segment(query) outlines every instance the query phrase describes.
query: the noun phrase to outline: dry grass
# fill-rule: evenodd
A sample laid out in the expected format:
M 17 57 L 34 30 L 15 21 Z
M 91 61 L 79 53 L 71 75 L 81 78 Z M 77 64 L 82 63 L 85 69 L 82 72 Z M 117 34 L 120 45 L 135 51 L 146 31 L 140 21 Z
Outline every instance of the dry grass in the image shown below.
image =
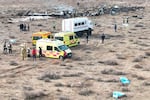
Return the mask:
M 101 71 L 102 74 L 113 75 L 126 75 L 126 73 L 119 71 L 117 71 L 113 69 L 105 69 Z
M 142 84 L 145 86 L 150 86 L 150 82 L 148 81 L 147 83 L 147 81 Z
M 15 61 L 10 61 L 9 65 L 14 66 L 18 66 L 19 64 Z
M 68 96 L 59 96 L 59 100 L 70 100 Z
M 147 56 L 150 56 L 150 52 L 145 52 L 146 57 Z
M 88 96 L 92 95 L 93 93 L 94 95 L 94 91 L 91 90 L 87 88 L 84 88 L 79 91 L 79 95 Z
M 112 66 L 116 65 L 120 65 L 119 64 L 116 60 L 107 60 L 105 61 L 98 61 L 98 63 L 101 63 L 105 65 L 114 65 Z
M 61 76 L 59 74 L 51 72 L 45 72 L 39 77 L 37 78 L 40 80 L 45 80 L 46 82 L 50 82 L 50 80 L 56 80 L 61 78 Z
M 45 96 L 47 96 L 47 94 L 43 91 L 39 90 L 37 91 L 33 90 L 35 91 L 25 91 L 24 94 L 24 100 L 35 100 L 38 99 L 36 98 L 41 99 Z
M 137 64 L 133 66 L 134 68 L 141 69 L 143 68 L 141 65 Z
M 58 87 L 64 87 L 64 84 L 60 83 L 56 83 L 55 86 Z

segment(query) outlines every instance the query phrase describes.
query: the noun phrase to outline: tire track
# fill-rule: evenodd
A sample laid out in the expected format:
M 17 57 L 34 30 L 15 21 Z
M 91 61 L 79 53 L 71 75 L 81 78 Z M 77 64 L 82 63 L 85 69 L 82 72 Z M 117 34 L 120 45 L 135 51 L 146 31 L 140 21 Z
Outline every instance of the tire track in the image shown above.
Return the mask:
M 4 71 L 0 73 L 0 78 L 10 77 L 17 74 L 27 71 L 34 69 L 40 67 L 38 66 L 42 67 L 50 62 L 46 63 L 44 62 L 40 64 L 30 65 L 21 65 L 17 67 L 6 70 L 4 70 Z

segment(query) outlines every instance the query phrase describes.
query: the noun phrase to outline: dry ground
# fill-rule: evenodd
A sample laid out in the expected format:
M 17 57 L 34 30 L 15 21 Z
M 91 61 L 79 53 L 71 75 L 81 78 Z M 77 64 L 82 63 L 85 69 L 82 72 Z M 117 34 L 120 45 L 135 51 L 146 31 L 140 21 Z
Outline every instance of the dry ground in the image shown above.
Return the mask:
M 19 45 L 23 42 L 27 42 L 28 46 L 31 46 L 31 33 L 41 30 L 39 29 L 50 31 L 61 31 L 61 18 L 59 19 L 52 18 L 47 20 L 32 21 L 27 23 L 31 26 L 30 32 L 20 32 L 18 25 L 21 23 L 9 23 L 8 21 L 10 17 L 8 12 L 8 10 L 19 9 L 19 5 L 17 5 L 15 0 L 11 0 L 15 3 L 11 6 L 9 0 L 1 1 L 1 13 L 0 26 L 1 28 L 0 33 L 1 49 L 5 38 L 6 39 L 15 38 L 17 41 L 17 43 L 13 45 L 13 54 L 8 54 L 6 55 L 2 54 L 2 48 L 1 50 L 0 57 L 1 66 L 0 69 L 0 100 L 30 100 L 33 98 L 32 100 L 113 100 L 112 95 L 111 97 L 113 91 L 121 91 L 127 94 L 127 97 L 121 99 L 124 100 L 149 100 L 150 96 L 150 54 L 150 21 L 149 17 L 150 15 L 150 11 L 149 6 L 143 11 L 132 12 L 130 13 L 125 13 L 115 16 L 106 15 L 97 17 L 89 17 L 96 25 L 94 29 L 93 35 L 91 36 L 88 44 L 87 45 L 86 40 L 84 37 L 80 39 L 81 43 L 79 46 L 71 48 L 73 53 L 73 59 L 67 59 L 62 62 L 56 59 L 43 58 L 33 62 L 31 58 L 28 58 L 24 61 L 21 60 L 20 51 Z M 35 0 L 31 3 L 27 1 L 22 4 L 22 9 L 32 9 L 31 4 L 35 10 L 34 6 L 39 4 Z M 122 86 L 118 79 L 122 76 L 125 76 L 131 80 L 131 84 L 127 86 Z M 128 28 L 122 25 L 122 18 L 125 16 L 130 16 Z M 106 33 L 106 39 L 104 44 L 101 45 L 100 34 Z M 118 31 L 114 32 L 113 28 L 114 20 L 116 20 L 118 27 Z M 142 19 L 135 18 L 131 16 L 134 16 L 138 14 L 143 15 Z M 56 23 L 56 30 L 52 30 L 53 21 L 57 22 Z M 114 0 L 114 4 L 117 1 L 118 4 L 118 0 Z M 69 4 L 74 4 L 71 2 L 66 2 Z M 18 0 L 22 3 L 24 1 Z M 136 3 L 139 5 L 142 3 Z M 46 3 L 43 4 L 45 7 Z M 132 2 L 134 0 L 129 0 Z M 49 0 L 45 0 L 46 2 Z

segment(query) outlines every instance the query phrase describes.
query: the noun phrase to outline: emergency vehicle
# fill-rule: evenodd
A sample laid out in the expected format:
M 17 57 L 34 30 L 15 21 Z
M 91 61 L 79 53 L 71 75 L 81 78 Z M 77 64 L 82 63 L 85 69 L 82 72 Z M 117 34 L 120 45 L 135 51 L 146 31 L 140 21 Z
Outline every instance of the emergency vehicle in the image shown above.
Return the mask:
M 79 43 L 79 38 L 77 36 L 74 32 L 58 32 L 60 33 L 55 33 L 54 38 L 60 40 L 64 42 L 64 44 L 70 47 L 72 46 L 76 46 L 79 45 L 80 41 Z
M 40 31 L 32 34 L 32 44 L 35 45 L 36 45 L 36 41 L 43 38 L 52 38 L 53 37 L 51 32 L 44 31 Z
M 66 32 L 70 31 L 71 32 L 77 33 L 75 34 L 80 37 L 84 34 L 82 33 L 87 33 L 89 35 L 93 34 L 92 33 L 93 28 L 93 24 L 91 20 L 90 20 L 86 17 L 75 17 L 77 18 L 73 18 L 63 19 L 62 22 L 62 31 Z
M 68 57 L 68 58 L 72 57 L 72 52 L 71 51 L 62 41 L 53 39 L 39 39 L 41 40 L 37 40 L 36 45 L 36 50 L 39 51 L 39 47 L 43 48 L 42 49 L 42 55 L 44 55 L 46 57 L 54 58 L 58 58 L 63 60 L 63 59 Z M 40 55 L 38 53 L 37 51 L 37 55 Z

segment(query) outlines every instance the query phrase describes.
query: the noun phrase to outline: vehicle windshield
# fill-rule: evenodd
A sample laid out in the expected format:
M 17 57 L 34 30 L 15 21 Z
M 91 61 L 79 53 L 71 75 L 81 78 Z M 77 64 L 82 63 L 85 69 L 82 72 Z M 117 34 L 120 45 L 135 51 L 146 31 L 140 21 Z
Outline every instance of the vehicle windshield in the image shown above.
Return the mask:
M 34 40 L 38 40 L 42 38 L 43 37 L 38 36 L 34 36 L 33 39 Z
M 58 46 L 59 49 L 64 51 L 65 50 L 69 49 L 68 48 L 66 45 L 65 45 Z
M 63 37 L 55 37 L 55 39 L 63 41 Z

